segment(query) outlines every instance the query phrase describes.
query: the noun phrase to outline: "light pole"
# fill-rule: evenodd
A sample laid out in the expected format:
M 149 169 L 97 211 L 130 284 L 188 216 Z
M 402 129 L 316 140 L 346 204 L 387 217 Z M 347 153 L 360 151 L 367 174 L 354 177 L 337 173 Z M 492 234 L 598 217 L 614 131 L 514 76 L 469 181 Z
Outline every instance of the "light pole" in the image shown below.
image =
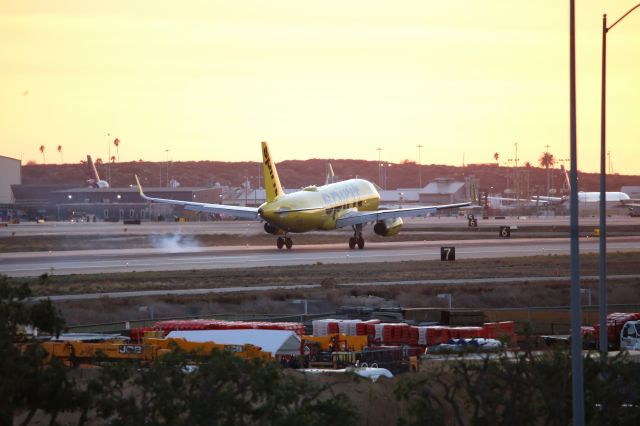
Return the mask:
M 451 309 L 452 307 L 452 295 L 451 293 L 447 293 L 445 294 L 439 294 L 435 297 L 439 298 L 443 298 L 448 300 L 448 308 Z
M 580 292 L 582 294 L 587 294 L 587 299 L 588 305 L 586 306 L 591 306 L 592 302 L 591 293 L 591 289 L 587 288 L 585 289 L 581 289 Z
M 107 171 L 108 181 L 111 186 L 111 171 L 110 164 L 111 160 L 110 147 L 111 146 L 110 139 L 110 133 L 107 133 L 108 149 Z
M 607 305 L 606 282 L 606 154 L 607 156 L 606 147 L 606 37 L 608 32 L 623 19 L 640 6 L 640 2 L 629 10 L 609 27 L 607 27 L 607 15 L 603 14 L 602 39 L 602 72 L 601 95 L 601 135 L 600 158 L 600 194 L 599 211 L 600 217 L 599 223 L 600 227 L 599 250 L 599 324 L 600 328 L 599 335 L 599 342 L 601 358 L 604 361 L 607 357 L 607 331 L 606 327 Z
M 576 58 L 575 21 L 575 0 L 570 0 L 570 65 L 570 161 L 571 165 L 570 176 L 570 242 L 571 264 L 571 315 L 571 359 L 572 381 L 572 403 L 573 425 L 584 425 L 584 391 L 582 350 L 580 330 L 581 326 L 580 287 L 579 252 L 578 199 L 577 158 L 577 120 L 576 85 Z
M 168 188 L 169 186 L 169 162 L 168 157 L 169 149 L 165 149 L 166 157 L 166 184 Z
M 378 163 L 379 179 L 378 181 L 380 186 L 384 189 L 382 179 L 382 175 L 381 158 L 381 154 L 382 148 L 378 147 L 377 149 L 378 153 Z
M 421 173 L 421 148 L 423 147 L 420 143 L 418 146 L 417 144 L 418 152 L 418 161 L 419 179 L 419 188 L 422 188 Z

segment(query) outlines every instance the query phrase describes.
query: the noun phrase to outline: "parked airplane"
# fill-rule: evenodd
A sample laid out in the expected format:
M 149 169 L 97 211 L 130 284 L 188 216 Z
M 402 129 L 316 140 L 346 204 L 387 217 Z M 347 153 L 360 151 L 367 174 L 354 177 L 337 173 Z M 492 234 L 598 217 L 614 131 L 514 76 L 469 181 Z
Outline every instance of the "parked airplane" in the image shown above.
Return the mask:
M 87 154 L 87 164 L 89 169 L 89 173 L 92 179 L 86 180 L 90 187 L 99 188 L 108 188 L 110 187 L 108 182 L 104 180 L 101 180 L 99 176 L 96 168 L 91 156 Z
M 630 208 L 635 205 L 630 203 L 633 201 L 626 193 L 615 191 L 605 191 L 605 201 L 609 206 L 616 207 L 624 206 Z M 592 192 L 578 191 L 578 203 L 598 203 L 600 200 L 600 192 Z M 569 196 L 567 195 L 561 197 L 543 196 L 536 196 L 531 199 L 535 200 L 538 199 L 551 205 L 561 204 L 569 200 Z M 564 178 L 566 187 L 572 190 L 567 172 L 563 164 L 560 168 Z
M 271 156 L 266 142 L 262 142 L 263 171 L 265 179 L 266 201 L 259 208 L 204 203 L 148 197 L 144 193 L 137 176 L 135 176 L 141 197 L 151 202 L 178 205 L 188 210 L 222 214 L 249 219 L 260 219 L 264 221 L 265 232 L 278 236 L 276 243 L 279 250 L 285 247 L 290 250 L 293 244 L 290 233 L 299 233 L 316 230 L 331 230 L 351 226 L 354 232 L 353 236 L 349 239 L 349 249 L 363 249 L 365 243 L 362 234 L 363 225 L 374 222 L 374 233 L 383 236 L 397 235 L 403 224 L 402 218 L 420 216 L 436 212 L 440 210 L 452 209 L 470 205 L 470 202 L 443 205 L 383 210 L 378 209 L 380 196 L 371 182 L 361 179 L 351 179 L 318 187 L 310 186 L 293 193 L 285 194 L 282 189 L 275 163 Z

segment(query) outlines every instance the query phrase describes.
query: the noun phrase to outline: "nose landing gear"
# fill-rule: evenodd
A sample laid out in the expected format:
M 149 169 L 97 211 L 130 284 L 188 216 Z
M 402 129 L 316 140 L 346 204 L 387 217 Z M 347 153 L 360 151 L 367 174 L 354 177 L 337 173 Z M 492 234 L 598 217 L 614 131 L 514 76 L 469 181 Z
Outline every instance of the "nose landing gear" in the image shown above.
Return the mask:
M 350 249 L 354 249 L 357 244 L 358 248 L 359 249 L 363 249 L 365 244 L 364 237 L 363 239 L 362 232 L 362 225 L 355 225 L 353 226 L 354 232 L 354 236 L 349 239 L 349 247 Z
M 293 244 L 292 239 L 288 237 L 278 237 L 276 243 L 277 249 L 281 249 L 286 246 L 286 247 L 289 251 L 292 248 Z

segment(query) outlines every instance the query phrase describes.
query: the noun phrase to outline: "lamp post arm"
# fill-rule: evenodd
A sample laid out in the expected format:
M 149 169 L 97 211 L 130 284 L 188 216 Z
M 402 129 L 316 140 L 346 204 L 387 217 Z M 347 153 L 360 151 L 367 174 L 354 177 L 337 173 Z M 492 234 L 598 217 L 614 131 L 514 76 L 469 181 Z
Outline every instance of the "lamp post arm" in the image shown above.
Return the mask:
M 640 7 L 640 3 L 636 5 L 628 11 L 620 18 L 611 25 L 610 27 L 606 28 L 606 31 L 612 30 L 611 29 L 628 15 L 636 9 Z

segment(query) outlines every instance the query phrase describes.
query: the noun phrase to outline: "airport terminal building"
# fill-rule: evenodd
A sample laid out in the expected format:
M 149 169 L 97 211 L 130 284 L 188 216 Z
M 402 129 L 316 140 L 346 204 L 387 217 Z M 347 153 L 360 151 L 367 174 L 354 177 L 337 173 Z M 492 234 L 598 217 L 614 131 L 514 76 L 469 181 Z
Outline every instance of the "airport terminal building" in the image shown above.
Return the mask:
M 79 188 L 75 185 L 15 184 L 10 186 L 15 197 L 14 209 L 24 212 L 23 219 L 31 220 L 40 219 L 65 221 L 70 220 L 112 221 L 131 220 L 173 220 L 178 217 L 186 217 L 192 220 L 206 219 L 207 214 L 184 211 L 181 207 L 161 204 L 151 204 L 141 198 L 137 188 L 126 187 L 122 188 Z M 222 188 L 180 187 L 150 187 L 145 189 L 146 194 L 152 197 L 220 204 Z
M 77 188 L 52 191 L 49 197 L 49 203 L 50 209 L 55 209 L 55 216 L 60 220 L 70 220 L 76 218 L 88 218 L 92 220 L 116 221 L 125 220 L 170 220 L 178 216 L 194 216 L 189 219 L 199 219 L 198 213 L 190 212 L 183 212 L 182 208 L 161 204 L 151 204 L 141 198 L 137 188 L 126 188 Z M 172 188 L 158 187 L 154 188 L 145 188 L 145 194 L 152 197 L 209 203 L 220 203 L 221 190 L 216 188 L 180 187 Z

